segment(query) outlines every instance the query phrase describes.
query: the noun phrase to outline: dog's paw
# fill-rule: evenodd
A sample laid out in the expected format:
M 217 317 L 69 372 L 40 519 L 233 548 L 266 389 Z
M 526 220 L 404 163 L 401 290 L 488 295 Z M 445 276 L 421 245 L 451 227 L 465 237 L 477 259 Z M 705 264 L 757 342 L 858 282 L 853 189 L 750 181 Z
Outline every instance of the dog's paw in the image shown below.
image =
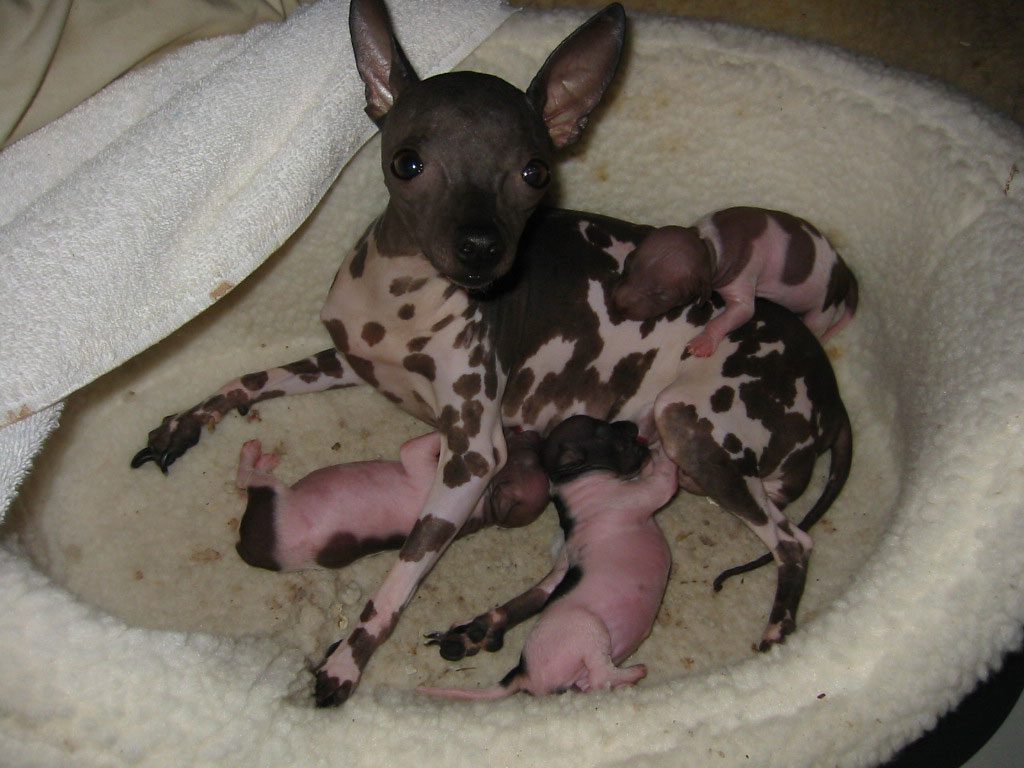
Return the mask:
M 315 677 L 314 692 L 315 707 L 323 708 L 340 706 L 346 702 L 359 684 L 360 672 L 351 652 L 351 647 L 339 640 L 328 649 L 323 662 L 312 671 Z
M 446 631 L 439 631 L 426 634 L 427 645 L 438 645 L 440 656 L 449 661 L 457 661 L 467 656 L 473 656 L 481 650 L 493 652 L 502 648 L 505 628 L 495 625 L 490 619 L 490 614 L 484 614 L 468 623 L 455 626 Z
M 213 419 L 199 407 L 165 417 L 159 426 L 148 434 L 147 445 L 135 455 L 131 461 L 131 468 L 138 468 L 152 460 L 165 475 L 171 464 L 199 441 L 202 428 Z

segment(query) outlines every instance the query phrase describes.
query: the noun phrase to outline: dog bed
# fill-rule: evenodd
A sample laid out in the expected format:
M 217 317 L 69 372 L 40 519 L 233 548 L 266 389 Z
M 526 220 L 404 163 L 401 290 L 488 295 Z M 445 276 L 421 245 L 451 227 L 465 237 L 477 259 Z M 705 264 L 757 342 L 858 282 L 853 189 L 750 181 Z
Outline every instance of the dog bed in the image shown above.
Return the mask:
M 385 553 L 338 572 L 277 575 L 246 567 L 232 551 L 244 502 L 232 486 L 240 442 L 254 436 L 285 454 L 280 475 L 292 481 L 319 465 L 395 453 L 401 440 L 425 430 L 370 391 L 350 390 L 266 402 L 247 418 L 230 417 L 163 475 L 149 467 L 130 471 L 128 461 L 163 415 L 190 405 L 233 375 L 302 357 L 330 345 L 315 317 L 339 260 L 385 201 L 375 141 L 359 151 L 328 190 L 333 173 L 371 128 L 357 121 L 362 89 L 352 76 L 342 5 L 323 2 L 272 28 L 190 46 L 137 77 L 192 67 L 190 86 L 168 95 L 170 75 L 136 103 L 130 77 L 93 99 L 118 126 L 103 136 L 81 135 L 80 157 L 32 166 L 31 154 L 80 134 L 81 110 L 9 148 L 0 159 L 29 194 L 4 204 L 3 396 L 0 465 L 6 519 L 0 557 L 0 742 L 11 765 L 376 765 L 411 760 L 452 764 L 870 766 L 923 732 L 1019 644 L 1024 620 L 1022 535 L 1024 374 L 1022 244 L 1024 240 L 1024 139 L 1017 127 L 938 87 L 832 50 L 736 28 L 651 17 L 634 18 L 627 64 L 583 145 L 560 166 L 559 204 L 657 224 L 684 223 L 734 203 L 771 206 L 807 216 L 830 237 L 860 277 L 863 299 L 857 319 L 828 346 L 855 428 L 855 465 L 847 489 L 814 534 L 816 544 L 797 634 L 768 654 L 752 653 L 770 603 L 774 576 L 768 568 L 711 592 L 717 571 L 759 553 L 758 542 L 736 522 L 699 498 L 682 495 L 659 516 L 675 558 L 667 599 L 652 636 L 636 655 L 652 672 L 635 690 L 468 705 L 427 700 L 412 690 L 419 684 L 490 685 L 514 664 L 523 633 L 510 634 L 504 650 L 450 665 L 422 645 L 422 633 L 468 617 L 540 578 L 556 527 L 550 514 L 527 530 L 483 532 L 456 543 L 421 588 L 389 643 L 374 657 L 358 693 L 341 710 L 314 710 L 304 665 L 342 634 L 393 560 Z M 549 50 L 583 18 L 576 14 L 517 12 L 465 62 L 524 86 Z M 448 65 L 507 11 L 473 4 L 478 11 L 447 46 L 407 50 L 423 71 Z M 291 74 L 310 88 L 299 95 L 274 66 L 299 39 L 317 42 Z M 191 108 L 222 86 L 232 96 L 209 116 Z M 423 12 L 404 7 L 395 14 L 400 37 Z M 222 140 L 241 121 L 253 129 L 250 144 Z M 107 188 L 81 181 L 106 170 Z M 821 476 L 793 513 L 815 498 Z M 151 344 L 213 303 L 165 341 Z

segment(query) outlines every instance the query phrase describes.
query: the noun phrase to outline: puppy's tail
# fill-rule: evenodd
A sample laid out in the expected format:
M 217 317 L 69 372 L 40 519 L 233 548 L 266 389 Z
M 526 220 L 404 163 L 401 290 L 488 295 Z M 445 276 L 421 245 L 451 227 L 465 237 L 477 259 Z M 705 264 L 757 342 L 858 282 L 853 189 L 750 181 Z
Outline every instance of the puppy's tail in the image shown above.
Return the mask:
M 806 533 L 821 518 L 834 502 L 845 485 L 852 465 L 853 449 L 852 429 L 847 411 L 841 406 L 840 422 L 830 448 L 830 466 L 829 475 L 821 495 L 797 526 Z M 713 583 L 714 592 L 720 591 L 725 581 L 731 577 L 752 571 L 772 562 L 772 554 L 766 554 L 750 562 L 725 570 L 717 576 Z
M 498 685 L 489 688 L 479 689 L 451 688 L 421 686 L 417 688 L 419 692 L 436 697 L 467 701 L 496 700 L 510 696 L 524 689 L 524 683 L 526 679 L 524 661 L 521 659 L 519 664 L 504 677 Z
M 435 697 L 457 700 L 475 701 L 480 700 L 498 700 L 510 695 L 515 692 L 499 685 L 490 688 L 478 689 L 449 688 L 421 686 L 416 689 L 420 692 Z

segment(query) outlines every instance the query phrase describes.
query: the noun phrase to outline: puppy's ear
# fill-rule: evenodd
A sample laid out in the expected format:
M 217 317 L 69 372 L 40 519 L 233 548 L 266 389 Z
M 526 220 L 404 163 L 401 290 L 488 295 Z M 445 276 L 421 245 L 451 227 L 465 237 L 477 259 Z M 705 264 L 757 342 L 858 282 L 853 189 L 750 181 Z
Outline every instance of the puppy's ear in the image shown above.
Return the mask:
M 379 126 L 401 92 L 418 82 L 418 78 L 395 37 L 387 11 L 381 0 L 352 0 L 349 15 L 349 28 L 358 72 L 366 87 L 366 112 Z
M 527 89 L 527 94 L 531 102 L 541 115 L 556 148 L 561 148 L 576 142 L 586 125 L 590 114 L 597 106 L 615 74 L 621 56 L 625 35 L 625 14 L 621 5 L 613 3 L 595 15 L 566 38 L 548 58 Z

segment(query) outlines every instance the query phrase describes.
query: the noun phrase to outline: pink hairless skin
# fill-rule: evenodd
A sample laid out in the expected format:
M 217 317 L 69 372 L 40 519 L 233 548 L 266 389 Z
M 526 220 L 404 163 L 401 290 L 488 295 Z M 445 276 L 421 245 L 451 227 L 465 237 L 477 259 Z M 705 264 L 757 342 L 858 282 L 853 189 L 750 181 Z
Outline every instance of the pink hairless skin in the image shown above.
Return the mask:
M 272 474 L 281 459 L 275 453 L 263 453 L 259 440 L 249 440 L 241 448 L 236 484 L 247 491 L 248 504 L 240 525 L 237 551 L 248 564 L 270 570 L 291 571 L 320 567 L 340 568 L 367 554 L 400 548 L 415 524 L 436 473 L 440 448 L 440 436 L 435 432 L 411 439 L 400 448 L 400 461 L 374 460 L 335 465 L 312 471 L 289 488 Z M 533 523 L 549 502 L 549 482 L 537 455 L 540 439 L 536 432 L 508 431 L 509 460 L 496 476 L 460 533 L 467 534 L 486 526 L 518 527 Z
M 428 636 L 447 659 L 477 652 L 482 631 L 491 643 L 484 648 L 495 650 L 505 630 L 532 614 L 523 606 L 529 604 L 542 613 L 526 640 L 520 663 L 495 687 L 480 689 L 422 687 L 419 691 L 436 696 L 466 700 L 497 699 L 522 691 L 536 696 L 575 690 L 589 692 L 633 684 L 647 674 L 643 664 L 621 668 L 617 665 L 633 653 L 649 635 L 664 594 L 672 561 L 667 542 L 652 516 L 673 497 L 677 489 L 676 466 L 658 450 L 652 453 L 636 440 L 637 428 L 629 422 L 606 423 L 582 415 L 568 419 L 553 431 L 544 449 L 545 466 L 554 481 L 555 502 L 566 538 L 551 572 L 533 589 L 470 623 Z
M 753 316 L 755 295 L 773 301 L 802 316 L 803 321 L 824 343 L 850 320 L 857 307 L 858 287 L 854 275 L 825 238 L 808 222 L 784 212 L 737 206 L 708 215 L 691 227 L 666 226 L 652 231 L 626 259 L 623 278 L 613 292 L 613 303 L 630 320 L 647 320 L 696 301 L 708 301 L 713 290 L 725 300 L 725 309 L 686 345 L 691 354 L 704 358 L 713 354 L 721 340 Z

